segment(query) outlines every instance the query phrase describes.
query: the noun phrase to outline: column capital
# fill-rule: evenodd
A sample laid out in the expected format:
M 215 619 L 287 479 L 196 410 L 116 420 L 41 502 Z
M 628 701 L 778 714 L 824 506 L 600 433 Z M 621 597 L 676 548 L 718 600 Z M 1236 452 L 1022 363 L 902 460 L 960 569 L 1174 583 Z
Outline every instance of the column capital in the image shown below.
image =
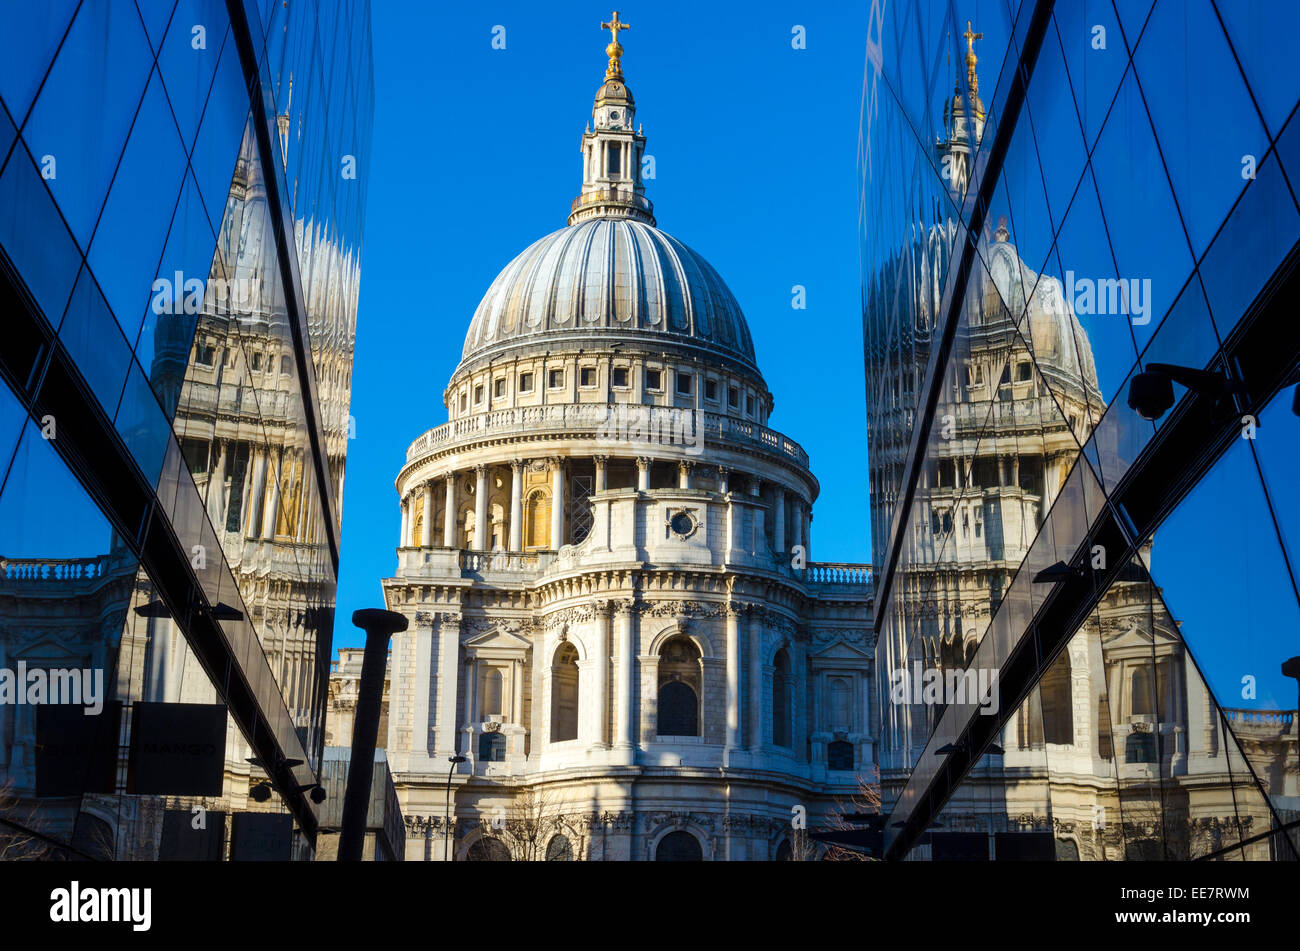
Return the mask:
M 610 602 L 615 613 L 620 617 L 626 617 L 631 615 L 635 608 L 635 603 L 633 599 L 625 598 L 620 599 L 612 599 Z
M 486 464 L 480 463 L 473 466 L 476 476 L 481 477 L 485 476 L 490 468 L 490 466 Z
M 680 472 L 692 473 L 697 463 L 692 461 L 684 460 L 678 462 Z
M 638 469 L 647 469 L 651 466 L 652 460 L 649 456 L 639 456 L 635 458 Z
M 608 462 L 610 457 L 606 453 L 592 456 L 594 463 L 601 465 L 606 465 Z
M 529 460 L 517 458 L 513 458 L 510 463 L 512 474 L 522 474 L 523 470 L 528 464 Z
M 550 456 L 545 459 L 547 467 L 553 472 L 557 469 L 563 469 L 564 466 L 567 460 L 563 457 L 559 456 Z

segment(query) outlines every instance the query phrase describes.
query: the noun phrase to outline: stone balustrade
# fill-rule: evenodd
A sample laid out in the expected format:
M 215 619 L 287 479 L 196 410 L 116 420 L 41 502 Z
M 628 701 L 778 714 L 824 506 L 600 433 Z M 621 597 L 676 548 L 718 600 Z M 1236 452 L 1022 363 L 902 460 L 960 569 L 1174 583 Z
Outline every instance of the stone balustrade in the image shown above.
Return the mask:
M 408 464 L 428 453 L 489 437 L 494 438 L 519 434 L 566 433 L 588 429 L 599 439 L 601 430 L 616 421 L 620 431 L 611 441 L 611 449 L 617 442 L 638 445 L 637 432 L 645 432 L 647 445 L 662 441 L 662 434 L 679 434 L 683 415 L 691 416 L 691 429 L 698 428 L 704 439 L 749 448 L 760 448 L 807 468 L 808 456 L 799 444 L 780 433 L 754 422 L 736 417 L 684 408 L 619 403 L 599 404 L 566 403 L 527 407 L 515 407 L 460 418 L 427 431 L 417 438 L 407 450 L 406 459 Z M 642 414 L 643 418 L 629 423 L 626 417 L 631 414 Z

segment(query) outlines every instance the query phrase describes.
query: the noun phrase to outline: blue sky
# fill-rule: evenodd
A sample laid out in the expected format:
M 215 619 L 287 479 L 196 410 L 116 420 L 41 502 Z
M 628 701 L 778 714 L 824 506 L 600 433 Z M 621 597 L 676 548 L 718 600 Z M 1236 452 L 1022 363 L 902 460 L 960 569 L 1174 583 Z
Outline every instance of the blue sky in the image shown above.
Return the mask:
M 408 444 L 423 431 L 447 420 L 441 392 L 454 369 L 474 310 L 497 272 L 534 239 L 562 227 L 581 182 L 579 141 L 604 73 L 609 9 L 585 3 L 412 4 L 375 0 L 373 10 L 376 105 L 352 400 L 358 430 L 349 447 L 335 648 L 362 643 L 349 618 L 355 609 L 383 604 L 379 580 L 395 572 L 400 515 L 393 482 Z M 825 561 L 869 561 L 869 544 L 857 222 L 857 154 L 866 10 L 862 5 L 719 4 L 657 3 L 620 6 L 624 69 L 658 174 L 646 187 L 661 227 L 705 256 L 728 282 L 748 317 L 761 369 L 777 403 L 770 424 L 803 444 L 823 490 L 814 510 L 813 557 Z M 807 310 L 791 309 L 791 287 L 807 288 Z M 793 26 L 806 29 L 806 49 L 791 48 Z M 492 49 L 493 27 L 505 26 L 505 50 Z

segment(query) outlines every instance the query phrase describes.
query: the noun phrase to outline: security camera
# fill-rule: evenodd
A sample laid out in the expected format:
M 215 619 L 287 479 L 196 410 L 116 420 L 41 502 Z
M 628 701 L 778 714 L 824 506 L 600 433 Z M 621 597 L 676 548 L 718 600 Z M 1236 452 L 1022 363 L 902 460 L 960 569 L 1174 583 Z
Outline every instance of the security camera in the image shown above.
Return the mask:
M 1212 399 L 1217 407 L 1231 394 L 1245 393 L 1245 389 L 1239 381 L 1231 380 L 1225 373 L 1161 363 L 1149 363 L 1144 371 L 1134 375 L 1130 383 L 1128 405 L 1143 418 L 1152 421 L 1157 420 L 1175 404 L 1172 382 L 1177 382 L 1200 395 Z
M 1148 370 L 1137 374 L 1131 380 L 1128 397 L 1128 405 L 1144 419 L 1152 421 L 1160 419 L 1175 403 L 1171 377 L 1165 374 Z

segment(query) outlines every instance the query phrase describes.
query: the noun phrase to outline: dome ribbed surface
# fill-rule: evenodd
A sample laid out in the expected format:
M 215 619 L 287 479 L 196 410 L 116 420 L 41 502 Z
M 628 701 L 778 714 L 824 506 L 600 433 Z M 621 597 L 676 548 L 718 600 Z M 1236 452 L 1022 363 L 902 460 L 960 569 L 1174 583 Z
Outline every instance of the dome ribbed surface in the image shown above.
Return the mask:
M 756 367 L 752 339 L 738 302 L 717 272 L 700 255 L 661 230 L 639 221 L 601 218 L 564 228 L 534 242 L 500 272 L 477 308 L 465 340 L 462 362 L 487 351 L 566 335 L 587 336 L 604 332 L 628 333 L 703 346 Z

